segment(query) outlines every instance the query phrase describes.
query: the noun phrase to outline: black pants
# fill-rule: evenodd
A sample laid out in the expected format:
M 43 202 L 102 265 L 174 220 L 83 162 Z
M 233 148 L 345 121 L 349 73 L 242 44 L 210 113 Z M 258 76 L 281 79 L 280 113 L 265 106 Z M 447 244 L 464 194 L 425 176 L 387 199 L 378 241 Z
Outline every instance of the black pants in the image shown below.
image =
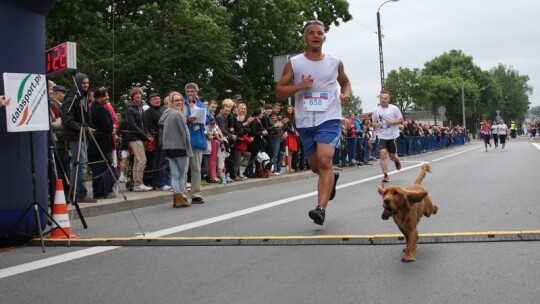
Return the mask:
M 225 160 L 225 164 L 226 172 L 228 172 L 231 179 L 235 179 L 237 177 L 237 173 L 235 169 L 235 163 L 237 160 L 237 154 L 239 153 L 235 146 L 233 146 L 230 150 L 229 155 Z
M 93 178 L 92 183 L 93 193 L 93 197 L 96 198 L 106 197 L 112 193 L 115 181 L 114 177 L 109 170 L 109 165 L 104 162 L 98 162 L 91 165 Z

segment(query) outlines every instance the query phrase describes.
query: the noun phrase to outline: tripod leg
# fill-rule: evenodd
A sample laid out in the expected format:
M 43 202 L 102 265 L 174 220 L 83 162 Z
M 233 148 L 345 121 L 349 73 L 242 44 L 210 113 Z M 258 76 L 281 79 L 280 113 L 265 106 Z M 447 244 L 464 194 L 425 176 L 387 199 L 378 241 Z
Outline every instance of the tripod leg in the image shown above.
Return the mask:
M 78 143 L 77 147 L 74 152 L 72 148 L 72 159 L 74 157 L 73 153 L 77 153 L 76 158 L 74 165 L 74 170 L 72 170 L 71 179 L 70 183 L 71 183 L 69 192 L 68 199 L 75 208 L 76 209 L 84 229 L 89 228 L 79 206 L 76 193 L 77 193 L 78 174 L 80 163 L 80 157 L 81 153 L 85 153 L 85 151 L 80 151 L 83 139 L 85 142 L 85 135 L 84 128 L 81 128 L 80 131 Z
M 84 217 L 82 214 L 79 204 L 76 202 L 75 201 L 73 205 L 74 205 L 79 216 L 79 218 L 82 224 L 84 229 L 87 229 L 88 227 L 88 226 Z
M 33 198 L 33 203 L 35 214 L 35 218 L 37 223 L 42 245 L 42 252 L 45 253 L 45 250 L 43 236 L 43 231 L 41 227 L 41 220 L 39 216 L 39 208 L 41 208 L 47 216 L 51 217 L 50 216 L 47 211 L 40 205 L 37 200 L 35 174 L 36 176 L 35 164 L 34 153 L 33 136 L 33 132 L 30 132 L 30 158 L 31 164 L 32 180 L 33 188 L 32 192 Z M 23 219 L 26 213 L 30 208 L 31 206 L 24 212 L 19 221 Z M 53 221 L 55 220 L 51 218 Z
M 128 201 L 122 190 L 120 188 L 118 179 L 116 175 L 113 171 L 111 166 L 109 164 L 107 159 L 98 144 L 97 141 L 92 133 L 89 133 L 89 135 L 92 140 L 95 144 L 102 158 L 102 161 L 106 163 L 107 165 L 107 169 L 109 173 L 113 178 L 115 182 L 116 187 L 119 189 L 122 194 L 123 197 L 126 202 Z M 144 231 L 141 226 L 139 222 L 132 209 L 128 206 L 130 211 L 135 221 L 143 236 L 145 235 Z
M 41 221 L 39 215 L 39 213 L 38 204 L 34 204 L 35 217 L 38 224 L 39 233 L 41 242 L 42 252 L 45 253 L 45 248 L 43 235 L 43 231 L 41 227 Z

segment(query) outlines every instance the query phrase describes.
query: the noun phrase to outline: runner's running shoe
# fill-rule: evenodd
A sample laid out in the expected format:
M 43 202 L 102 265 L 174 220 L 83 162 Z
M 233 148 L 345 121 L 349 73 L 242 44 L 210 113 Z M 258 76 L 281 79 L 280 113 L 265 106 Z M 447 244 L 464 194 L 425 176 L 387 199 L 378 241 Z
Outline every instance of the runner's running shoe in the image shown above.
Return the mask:
M 313 220 L 315 224 L 322 225 L 323 225 L 325 218 L 325 210 L 318 206 L 313 210 L 309 211 L 308 216 Z

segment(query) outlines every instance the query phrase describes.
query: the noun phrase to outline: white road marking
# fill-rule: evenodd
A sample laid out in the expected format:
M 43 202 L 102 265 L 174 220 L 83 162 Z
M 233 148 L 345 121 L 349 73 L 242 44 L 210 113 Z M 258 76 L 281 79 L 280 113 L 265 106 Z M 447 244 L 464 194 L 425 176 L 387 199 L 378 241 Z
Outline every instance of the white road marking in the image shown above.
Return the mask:
M 464 150 L 459 152 L 454 153 L 443 157 L 432 160 L 432 162 L 435 162 L 446 159 L 447 158 L 453 157 L 457 155 L 471 151 L 479 148 L 483 146 L 479 145 L 474 147 L 473 147 L 469 149 Z
M 245 209 L 215 217 L 161 230 L 146 234 L 146 236 L 139 236 L 136 238 L 153 237 L 160 237 L 219 222 L 256 212 L 309 197 L 317 195 L 317 191 L 311 192 Z M 0 279 L 27 272 L 47 267 L 101 253 L 120 248 L 122 246 L 111 246 L 109 247 L 93 247 L 40 260 L 6 268 L 0 269 Z M 370 181 L 376 179 L 382 178 L 383 174 L 374 176 L 337 186 L 336 189 L 341 189 Z M 464 151 L 460 151 L 438 159 L 432 160 L 432 162 L 438 161 L 470 151 L 479 148 L 475 147 Z M 425 162 L 417 161 L 420 163 L 406 168 L 402 168 L 400 172 L 413 169 L 420 166 Z M 396 170 L 388 173 L 391 174 L 399 172 Z
M 113 247 L 94 247 L 53 257 L 48 258 L 15 266 L 7 268 L 0 269 L 0 279 L 27 272 L 58 264 L 100 253 L 108 251 L 115 249 L 120 248 L 118 245 Z

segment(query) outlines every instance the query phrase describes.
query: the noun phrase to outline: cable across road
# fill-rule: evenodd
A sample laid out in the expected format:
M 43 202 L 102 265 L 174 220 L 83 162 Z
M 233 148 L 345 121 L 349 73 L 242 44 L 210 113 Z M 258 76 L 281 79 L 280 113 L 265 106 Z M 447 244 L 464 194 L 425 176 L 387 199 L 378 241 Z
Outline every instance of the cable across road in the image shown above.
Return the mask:
M 187 237 L 149 237 L 99 238 L 59 239 L 45 239 L 46 246 L 67 246 L 80 247 L 103 246 L 289 246 L 312 245 L 397 245 L 407 243 L 402 234 L 386 234 L 358 235 L 352 234 L 350 235 L 329 235 L 307 236 L 209 236 Z M 516 231 L 495 231 L 473 232 L 435 233 L 429 233 L 419 234 L 419 244 L 456 243 L 500 242 L 540 241 L 540 230 L 518 230 Z M 28 245 L 41 246 L 40 239 L 34 239 Z

